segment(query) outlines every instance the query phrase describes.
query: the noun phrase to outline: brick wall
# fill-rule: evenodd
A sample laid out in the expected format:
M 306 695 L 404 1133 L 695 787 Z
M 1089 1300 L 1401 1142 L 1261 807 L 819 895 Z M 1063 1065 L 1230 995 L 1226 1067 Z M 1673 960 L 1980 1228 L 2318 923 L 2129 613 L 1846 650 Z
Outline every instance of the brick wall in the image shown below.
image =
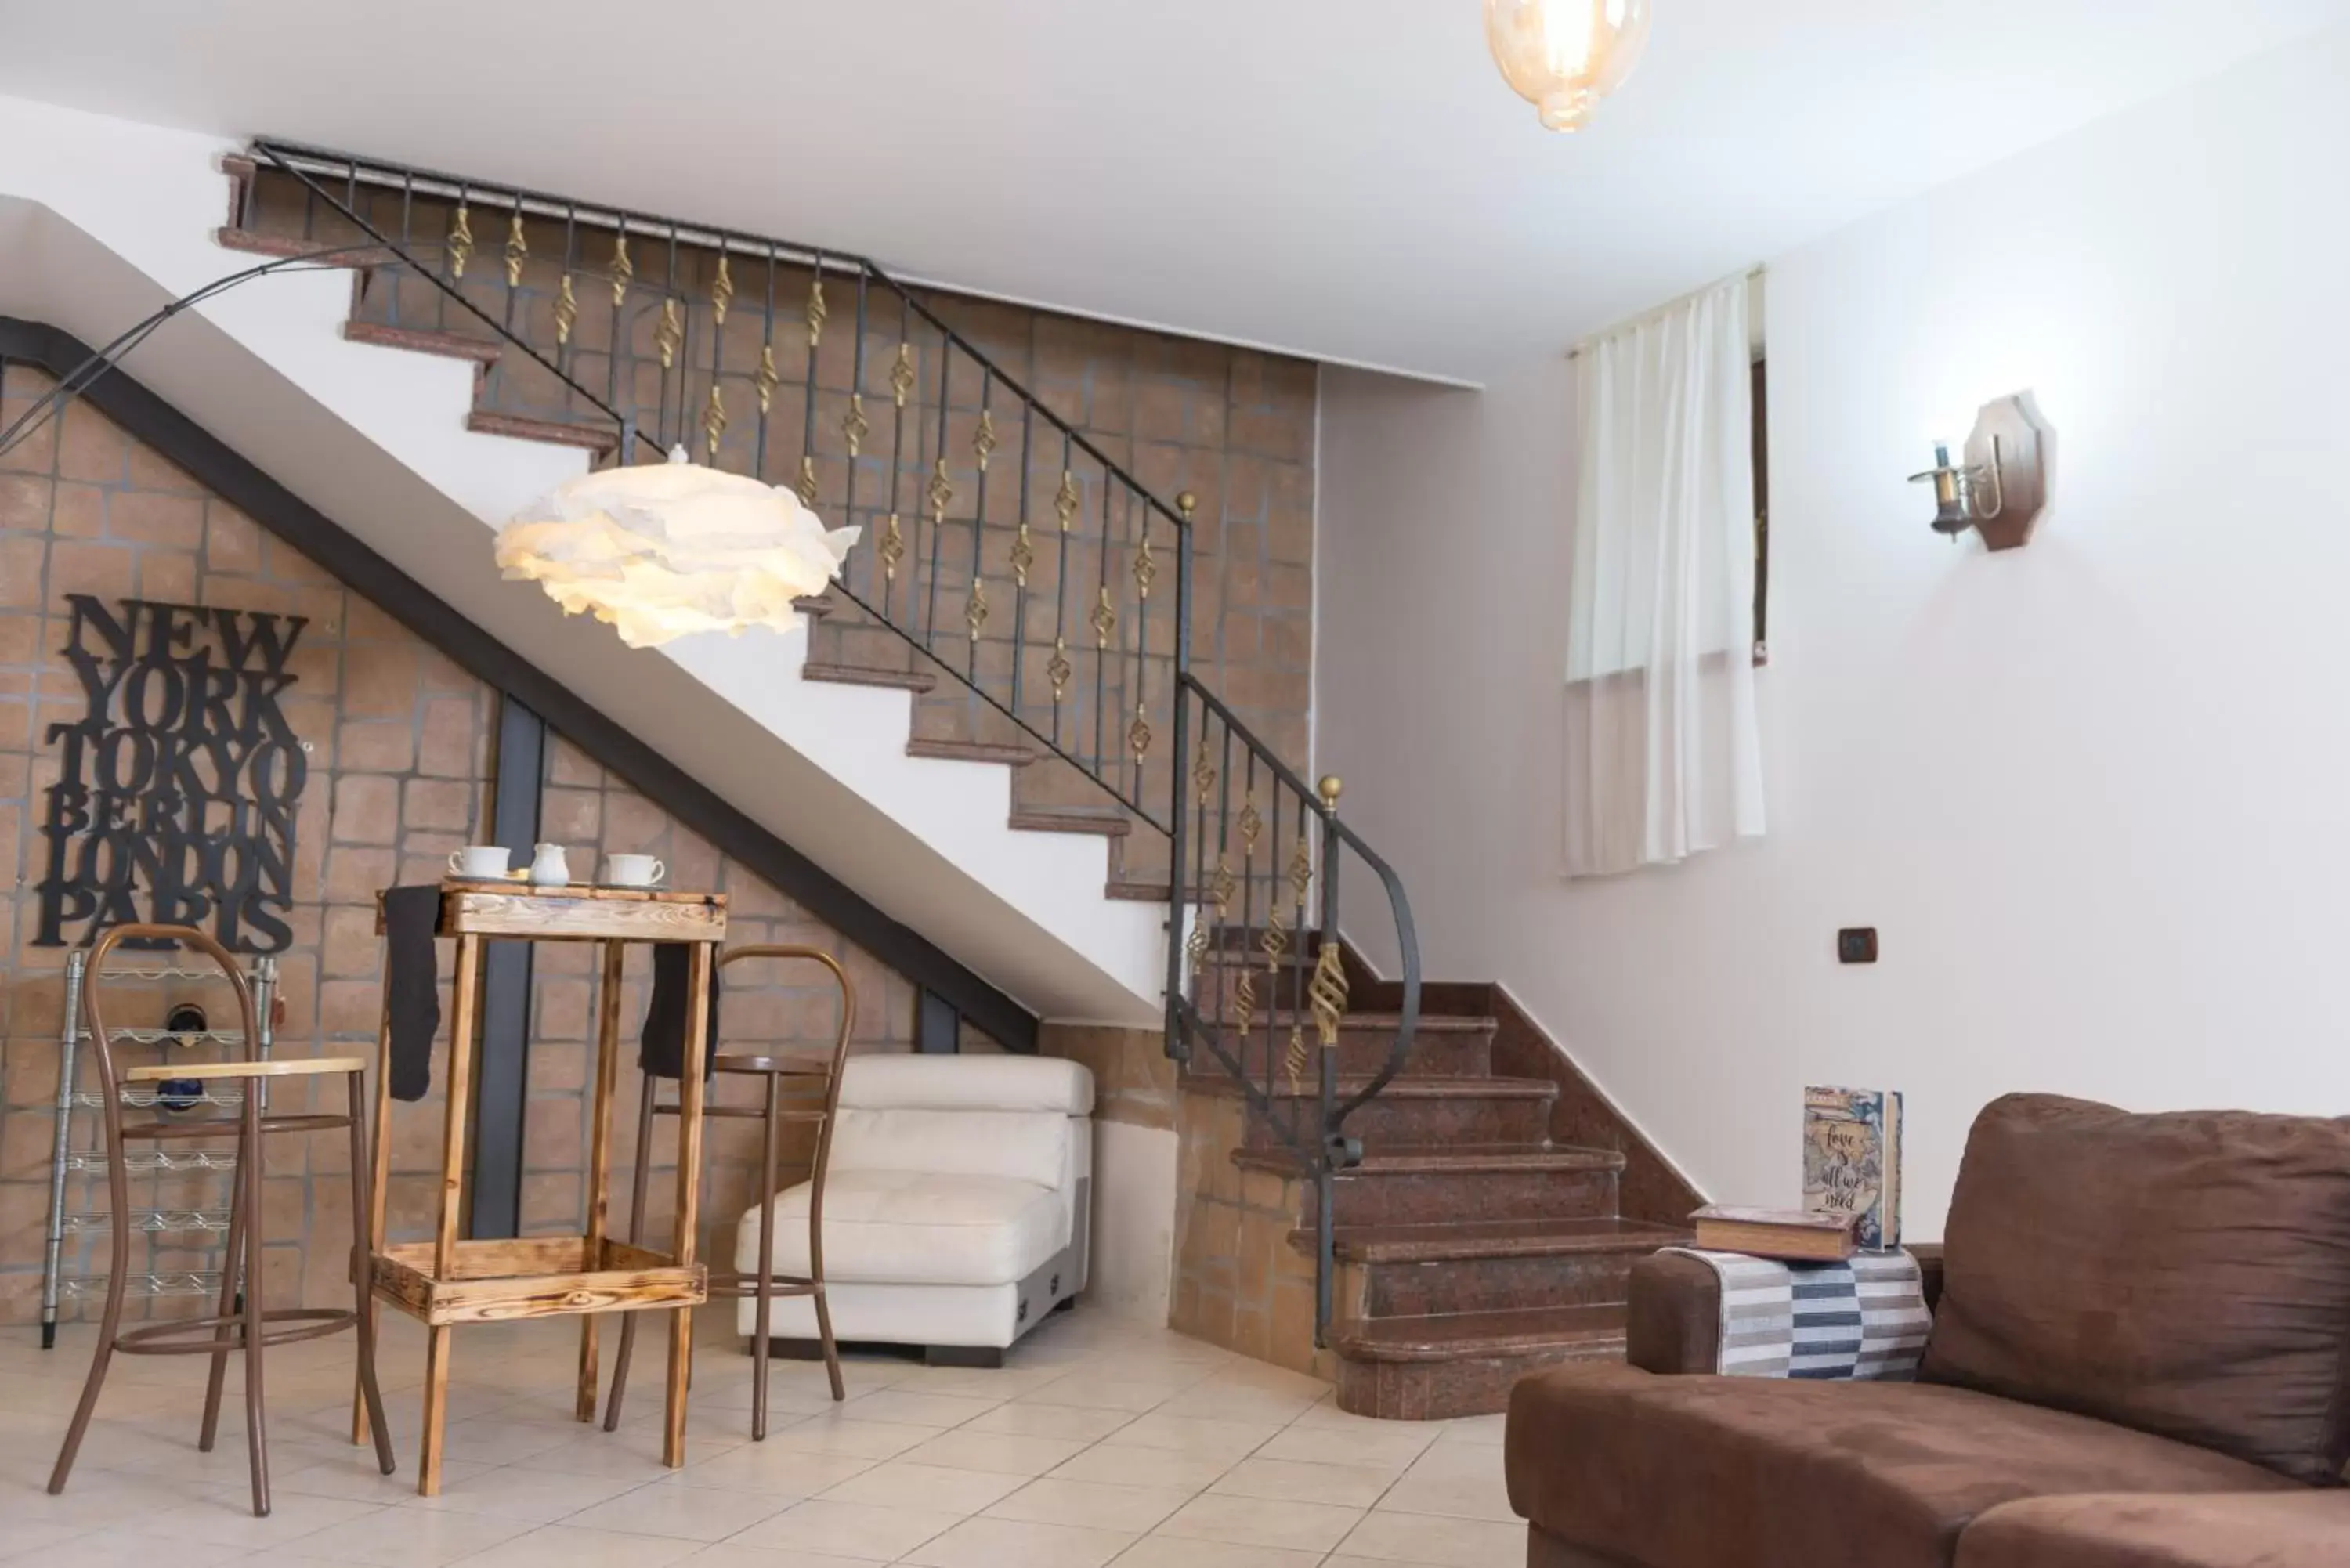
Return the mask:
M 310 774 L 297 811 L 292 942 L 278 957 L 286 1016 L 276 1038 L 280 1055 L 372 1053 L 380 999 L 372 898 L 388 882 L 436 878 L 449 852 L 481 831 L 493 776 L 496 694 L 84 404 L 73 404 L 59 422 L 0 461 L 0 1324 L 35 1317 L 46 1229 L 65 950 L 31 946 L 46 850 L 36 830 L 58 763 L 45 726 L 83 715 L 83 685 L 64 659 L 66 594 L 130 597 L 308 616 L 280 708 L 309 753 Z M 669 860 L 672 886 L 719 886 L 731 896 L 733 940 L 808 942 L 842 957 L 858 987 L 860 1049 L 905 1049 L 913 1030 L 910 986 L 723 857 L 567 742 L 548 748 L 543 836 L 568 846 L 576 875 L 591 874 L 604 850 L 651 850 Z M 566 1231 L 578 1224 L 593 982 L 583 949 L 546 946 L 536 961 L 524 1210 L 526 1229 Z M 348 1213 L 345 1150 L 337 1135 L 281 1137 L 268 1159 L 269 1290 L 328 1302 L 342 1289 Z M 730 974 L 725 1013 L 729 1040 L 820 1051 L 832 1042 L 836 1004 L 811 965 Z M 425 1234 L 434 1208 L 442 1115 L 438 1095 L 394 1111 L 392 1228 L 405 1238 Z M 746 1124 L 709 1123 L 712 1231 L 727 1228 L 746 1199 L 756 1144 Z M 621 1074 L 615 1211 L 624 1224 L 638 1091 L 631 1045 Z M 151 1189 L 154 1203 L 192 1207 L 222 1201 L 219 1177 L 180 1176 Z M 0 367 L 0 427 L 50 383 L 25 367 Z M 169 1237 L 133 1250 L 133 1268 L 197 1268 L 203 1261 Z M 170 989 L 120 994 L 120 1023 L 159 1023 Z M 644 975 L 633 967 L 622 1017 L 630 1039 L 643 1012 Z M 103 1209 L 103 1184 L 74 1179 L 68 1210 Z M 671 1186 L 661 1180 L 650 1208 L 666 1216 Z M 85 1125 L 73 1141 L 94 1147 L 97 1136 Z
M 1238 1095 L 1180 1093 L 1175 1124 L 1179 1138 L 1173 1274 L 1170 1327 L 1290 1370 L 1334 1376 L 1332 1357 L 1314 1348 L 1315 1268 L 1312 1257 L 1290 1243 L 1303 1210 L 1305 1183 L 1260 1170 L 1242 1170 L 1230 1157 L 1247 1141 L 1246 1105 Z

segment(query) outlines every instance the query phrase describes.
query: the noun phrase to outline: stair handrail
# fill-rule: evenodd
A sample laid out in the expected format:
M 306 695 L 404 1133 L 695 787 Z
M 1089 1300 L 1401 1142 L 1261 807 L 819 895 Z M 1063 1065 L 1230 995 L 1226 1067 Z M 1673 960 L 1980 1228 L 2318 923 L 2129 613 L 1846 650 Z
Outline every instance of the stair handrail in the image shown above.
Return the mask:
M 703 461 L 727 467 L 726 352 L 734 257 L 766 269 L 756 369 L 733 374 L 757 393 L 754 474 L 766 479 L 771 400 L 787 386 L 775 357 L 777 267 L 808 272 L 799 493 L 821 510 L 816 403 L 845 397 L 843 515 L 858 521 L 857 479 L 868 389 L 889 398 L 889 510 L 881 539 L 864 539 L 830 590 L 941 669 L 1170 843 L 1165 1026 L 1168 1053 L 1187 1069 L 1201 1057 L 1230 1080 L 1315 1188 L 1316 1345 L 1324 1343 L 1334 1308 L 1333 1179 L 1363 1156 L 1345 1125 L 1403 1069 L 1418 1026 L 1421 986 L 1415 926 L 1399 877 L 1338 814 L 1336 779 L 1311 786 L 1193 672 L 1191 655 L 1194 524 L 1188 492 L 1169 505 L 881 267 L 863 255 L 265 138 L 250 157 L 302 187 L 307 237 L 319 203 L 372 244 L 357 257 L 348 244 L 317 247 L 359 265 L 362 300 L 374 271 L 415 276 L 432 286 L 440 334 L 452 304 L 497 346 L 482 374 L 504 375 L 511 348 L 563 391 L 561 418 L 536 421 L 546 431 L 609 422 L 609 441 L 581 441 L 624 458 L 701 439 Z M 1337 1045 L 1350 990 L 1341 929 L 1338 867 L 1350 855 L 1377 878 L 1393 924 L 1401 996 L 1395 1035 L 1378 1068 L 1353 1089 L 1341 1088 Z M 1016 521 L 1005 559 L 1016 584 L 1008 698 L 980 670 L 990 517 L 987 483 L 998 392 L 1019 416 L 1021 459 Z M 1071 551 L 1076 514 L 1097 510 L 1086 489 L 1097 491 L 1100 531 L 1081 547 L 1097 557 L 1095 602 L 1079 625 L 1094 633 L 1094 746 L 1064 732 L 1064 702 L 1086 649 L 1067 644 Z M 1024 694 L 1030 578 L 1055 545 L 1051 719 L 1041 728 Z M 827 280 L 855 290 L 855 337 L 847 393 L 819 384 Z M 931 544 L 927 600 L 918 595 L 923 515 L 915 510 L 910 546 L 900 525 L 908 408 L 918 408 L 913 470 L 921 470 L 929 424 Z M 979 383 L 973 434 L 959 449 L 976 471 L 969 518 L 959 518 L 949 449 L 958 357 Z M 610 290 L 603 392 L 582 378 L 580 278 Z M 1038 424 L 1061 448 L 1061 482 L 1049 504 L 1058 527 L 1040 550 L 1031 527 L 1034 450 Z M 1153 653 L 1149 594 L 1159 570 L 1153 524 L 1164 525 L 1175 557 L 1174 616 L 1166 655 Z M 659 371 L 650 420 L 645 409 L 627 297 L 638 288 L 659 306 L 652 334 Z M 898 352 L 878 382 L 867 354 L 876 293 L 899 302 Z M 941 583 L 966 593 L 967 649 L 961 671 L 938 644 Z M 560 285 L 543 301 L 522 283 L 540 258 L 528 235 L 561 224 Z M 912 396 L 926 374 L 910 370 L 918 327 L 936 345 L 936 408 Z M 970 531 L 968 581 L 941 567 L 949 524 Z M 678 286 L 686 250 L 719 259 L 701 293 Z M 582 231 L 612 236 L 611 259 L 602 275 L 581 265 Z M 666 278 L 641 282 L 629 244 L 666 248 Z M 454 205 L 440 235 L 418 242 L 418 200 Z M 474 209 L 506 216 L 507 235 L 476 240 L 470 222 Z M 237 222 L 253 231 L 259 181 L 247 178 Z M 1146 767 L 1160 712 L 1171 721 L 1170 746 Z M 1118 676 L 1116 754 L 1105 745 L 1112 671 Z M 377 197 L 398 197 L 398 236 L 376 216 Z M 530 332 L 542 303 L 554 327 L 553 353 Z M 1239 1028 L 1226 1015 L 1222 971 L 1234 970 Z M 479 256 L 489 306 L 470 295 L 465 273 Z M 709 369 L 697 372 L 694 337 L 707 321 Z M 699 420 L 691 413 L 697 374 L 709 395 Z M 388 297 L 394 329 L 401 328 L 397 275 Z M 1135 614 L 1122 623 L 1117 610 L 1130 580 Z M 902 607 L 896 594 L 899 566 L 912 557 Z M 1261 967 L 1269 990 L 1260 1019 L 1253 989 Z M 1237 746 L 1244 800 L 1231 804 Z M 1110 589 L 1111 560 L 1123 555 L 1119 596 Z M 622 360 L 630 360 L 630 397 L 619 396 Z M 1263 1061 L 1247 1060 L 1262 1023 Z M 1150 676 L 1165 661 L 1155 711 Z

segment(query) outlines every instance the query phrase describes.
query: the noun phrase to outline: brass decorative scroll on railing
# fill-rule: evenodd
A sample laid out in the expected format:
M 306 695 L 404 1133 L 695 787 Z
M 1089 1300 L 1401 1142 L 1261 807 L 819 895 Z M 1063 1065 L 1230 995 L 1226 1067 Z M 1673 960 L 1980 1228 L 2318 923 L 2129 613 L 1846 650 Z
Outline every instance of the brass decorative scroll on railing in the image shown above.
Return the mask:
M 236 243 L 291 254 L 329 250 L 360 275 L 351 336 L 473 358 L 481 366 L 474 428 L 573 443 L 608 462 L 645 462 L 681 445 L 708 465 L 789 487 L 831 527 L 862 528 L 816 635 L 848 668 L 893 673 L 919 691 L 940 673 L 1014 728 L 1023 754 L 1069 772 L 1128 833 L 1122 872 L 1130 888 L 1164 888 L 1170 910 L 1165 1021 L 1170 1054 L 1233 1083 L 1318 1189 L 1319 1330 L 1331 1309 L 1331 1180 L 1360 1157 L 1345 1122 L 1400 1069 L 1416 1027 L 1419 979 L 1409 910 L 1395 874 L 1338 818 L 1338 789 L 1309 787 L 1194 676 L 1191 657 L 1194 525 L 1191 495 L 1164 503 L 998 365 L 941 313 L 865 258 L 703 224 L 279 142 L 260 141 L 245 171 Z M 1402 1024 L 1376 1071 L 1337 1072 L 1347 983 L 1337 939 L 1341 860 L 1367 868 L 1383 892 L 1402 961 Z

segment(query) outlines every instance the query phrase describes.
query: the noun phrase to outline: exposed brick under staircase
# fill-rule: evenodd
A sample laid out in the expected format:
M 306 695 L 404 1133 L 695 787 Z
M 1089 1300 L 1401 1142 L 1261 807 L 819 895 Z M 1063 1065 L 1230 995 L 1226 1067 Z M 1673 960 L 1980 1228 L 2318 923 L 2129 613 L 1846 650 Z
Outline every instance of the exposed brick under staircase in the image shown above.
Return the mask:
M 1335 1301 L 1323 1369 L 1335 1373 L 1342 1408 L 1378 1417 L 1419 1419 L 1500 1411 L 1516 1378 L 1551 1365 L 1623 1356 L 1627 1274 L 1638 1258 L 1690 1239 L 1682 1224 L 1698 1196 L 1546 1040 L 1498 985 L 1426 986 L 1421 1016 L 1403 1071 L 1347 1124 L 1364 1147 L 1360 1164 L 1333 1178 Z M 1298 1158 L 1260 1118 L 1228 1117 L 1218 1124 L 1247 1129 L 1227 1157 L 1243 1179 L 1279 1185 L 1265 1199 L 1290 1219 L 1285 1242 L 1302 1277 L 1311 1280 L 1317 1196 Z M 1340 1092 L 1357 1088 L 1384 1064 L 1396 1033 L 1399 991 L 1350 961 L 1350 1002 L 1337 1044 Z M 1290 1012 L 1281 1005 L 1270 1042 L 1260 1021 L 1242 1059 L 1263 1084 L 1268 1050 L 1287 1039 Z M 1210 1064 L 1182 1077 L 1186 1094 L 1236 1100 L 1239 1086 Z M 1291 1092 L 1277 1063 L 1272 1078 L 1276 1097 Z M 1316 1093 L 1310 1075 L 1296 1092 Z

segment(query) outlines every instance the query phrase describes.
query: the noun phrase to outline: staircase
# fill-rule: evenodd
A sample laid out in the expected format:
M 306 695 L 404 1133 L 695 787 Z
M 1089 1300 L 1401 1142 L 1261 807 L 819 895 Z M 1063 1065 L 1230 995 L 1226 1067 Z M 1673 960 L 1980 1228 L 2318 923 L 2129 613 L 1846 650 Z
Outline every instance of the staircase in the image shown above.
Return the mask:
M 1672 1226 L 1623 1218 L 1627 1179 L 1655 1159 L 1492 987 L 1422 986 L 1409 904 L 1394 871 L 1342 820 L 1337 780 L 1310 784 L 1201 680 L 1191 662 L 1193 512 L 1188 494 L 1161 501 L 932 310 L 864 259 L 458 178 L 265 143 L 224 157 L 198 137 L 25 123 L 1 143 L 60 147 L 68 162 L 0 160 L 0 228 L 15 195 L 64 215 L 57 265 L 111 321 L 62 323 L 96 341 L 138 314 L 122 302 L 187 290 L 227 270 L 183 233 L 190 158 L 226 170 L 234 191 L 217 245 L 308 274 L 224 297 L 141 372 L 478 623 L 563 677 L 687 771 L 1040 1012 L 1162 1025 L 1187 1092 L 1230 1113 L 1227 1157 L 1243 1184 L 1274 1194 L 1289 1260 L 1311 1284 L 1305 1353 L 1332 1355 L 1346 1407 L 1419 1417 L 1499 1408 L 1512 1377 L 1541 1365 L 1621 1355 L 1623 1279 L 1636 1257 L 1680 1237 Z M 702 638 L 631 655 L 600 628 L 556 621 L 533 591 L 487 582 L 481 523 L 592 463 L 648 460 L 675 443 L 713 465 L 792 485 L 827 521 L 866 530 L 841 581 L 814 602 L 806 646 Z M 1401 957 L 1392 983 L 1354 963 L 1337 933 L 1351 929 Z M 1687 1190 L 1668 1176 L 1634 1212 L 1679 1217 Z M 328 452 L 320 432 L 346 426 L 367 438 L 362 462 Z
M 1243 1180 L 1266 1183 L 1261 1206 L 1285 1216 L 1287 1261 L 1310 1276 L 1326 1202 L 1333 1302 L 1324 1355 L 1300 1364 L 1335 1376 L 1343 1409 L 1384 1418 L 1423 1419 L 1499 1411 L 1516 1378 L 1551 1365 L 1622 1358 L 1628 1272 L 1639 1257 L 1690 1239 L 1679 1225 L 1695 1196 L 1515 1010 L 1497 986 L 1432 985 L 1400 1071 L 1346 1123 L 1360 1151 L 1324 1186 L 1266 1116 L 1208 1116 L 1239 1137 L 1226 1156 Z M 1356 1093 L 1386 1065 L 1402 1021 L 1392 1012 L 1400 992 L 1344 957 L 1353 999 L 1341 1018 L 1334 1066 L 1339 1093 Z M 1289 1083 L 1273 1051 L 1291 1027 L 1289 1010 L 1276 1006 L 1269 1033 L 1261 1020 L 1242 1056 L 1278 1106 L 1312 1099 L 1315 1085 Z M 1207 985 L 1227 1026 L 1237 1022 L 1232 983 L 1249 961 L 1219 951 Z M 1192 1070 L 1181 1077 L 1183 1090 L 1213 1104 L 1237 1099 L 1243 1089 L 1230 1074 Z M 1657 1219 L 1625 1218 L 1627 1186 L 1634 1206 Z M 1299 1347 L 1273 1345 L 1268 1353 L 1293 1361 Z

